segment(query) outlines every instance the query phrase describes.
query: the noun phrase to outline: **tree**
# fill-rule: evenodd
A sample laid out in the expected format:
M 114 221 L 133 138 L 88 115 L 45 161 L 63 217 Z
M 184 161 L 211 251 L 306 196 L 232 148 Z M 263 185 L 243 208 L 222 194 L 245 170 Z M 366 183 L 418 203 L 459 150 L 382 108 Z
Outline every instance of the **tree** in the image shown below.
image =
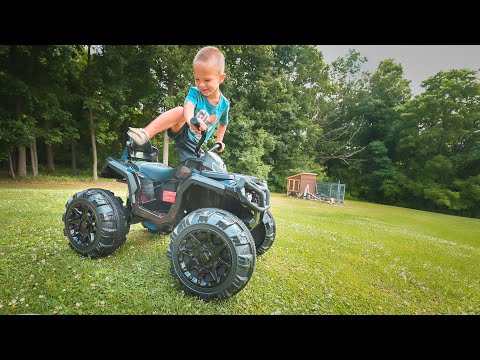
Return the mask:
M 398 168 L 424 190 L 415 197 L 423 209 L 448 212 L 457 211 L 471 215 L 477 211 L 467 199 L 466 192 L 473 195 L 471 184 L 475 184 L 476 178 L 479 174 L 480 164 L 479 144 L 480 140 L 480 86 L 476 71 L 465 69 L 460 70 L 442 71 L 422 82 L 425 92 L 408 101 L 402 108 L 402 118 L 394 125 L 394 134 L 397 143 L 396 156 Z M 466 186 L 468 190 L 461 187 Z
M 31 57 L 32 47 L 25 45 L 18 46 L 14 45 L 5 46 L 1 45 L 0 50 L 0 90 L 0 147 L 3 159 L 8 159 L 10 176 L 15 177 L 15 172 L 18 168 L 18 176 L 26 176 L 26 158 L 25 147 L 29 145 L 33 137 L 36 120 L 30 116 L 33 106 L 33 96 L 31 87 L 29 86 L 28 69 L 31 68 Z M 13 152 L 17 149 L 18 151 L 17 163 L 15 166 Z
M 230 46 L 223 48 L 226 54 L 227 74 L 228 78 L 224 86 L 226 96 L 231 100 L 232 107 L 230 116 L 232 123 L 226 136 L 227 147 L 224 156 L 227 162 L 231 159 L 243 159 L 247 157 L 254 166 L 249 165 L 248 161 L 243 162 L 233 161 L 234 171 L 250 173 L 268 179 L 271 187 L 278 190 L 285 188 L 285 177 L 296 171 L 322 171 L 312 155 L 319 127 L 313 116 L 318 116 L 321 99 L 318 95 L 325 87 L 328 75 L 320 53 L 312 46 Z
M 362 151 L 365 147 L 358 144 L 356 138 L 361 128 L 365 125 L 363 107 L 368 101 L 369 96 L 367 87 L 369 76 L 369 72 L 362 72 L 362 67 L 367 59 L 360 56 L 360 53 L 350 48 L 348 53 L 344 58 L 340 57 L 333 62 L 330 72 L 333 84 L 333 92 L 328 96 L 329 104 L 329 108 L 321 124 L 323 131 L 317 142 L 317 161 L 330 167 L 340 160 L 345 164 L 348 164 L 350 159 Z

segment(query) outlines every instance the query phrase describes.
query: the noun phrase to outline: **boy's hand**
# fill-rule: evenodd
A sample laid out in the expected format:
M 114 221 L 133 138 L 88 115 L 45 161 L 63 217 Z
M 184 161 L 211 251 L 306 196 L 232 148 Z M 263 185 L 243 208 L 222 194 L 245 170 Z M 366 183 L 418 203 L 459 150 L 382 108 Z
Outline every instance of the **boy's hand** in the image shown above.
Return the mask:
M 194 116 L 188 121 L 187 122 L 187 123 L 194 132 L 200 133 L 206 129 L 206 127 L 205 123 L 201 120 Z
M 196 117 L 199 121 L 200 125 L 200 131 L 204 132 L 207 128 L 207 126 L 206 124 L 208 121 L 210 116 L 209 115 L 206 110 L 201 109 L 197 114 Z
M 200 133 L 206 130 L 207 128 L 206 124 L 205 124 L 209 119 L 209 114 L 203 109 L 198 112 L 196 116 L 195 116 L 191 119 L 189 124 L 193 130 Z M 193 121 L 193 124 L 192 121 L 194 117 L 197 121 Z M 197 124 L 198 121 L 198 125 Z
M 217 141 L 216 144 L 220 144 L 220 148 L 216 151 L 219 152 L 223 152 L 225 148 L 225 143 L 224 145 L 223 141 Z

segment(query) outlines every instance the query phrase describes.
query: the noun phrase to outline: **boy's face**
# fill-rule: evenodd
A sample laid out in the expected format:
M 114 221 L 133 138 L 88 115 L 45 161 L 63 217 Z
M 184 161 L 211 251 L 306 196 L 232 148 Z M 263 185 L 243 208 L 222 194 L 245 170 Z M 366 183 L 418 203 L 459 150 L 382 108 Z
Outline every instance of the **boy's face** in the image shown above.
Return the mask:
M 219 90 L 219 85 L 223 82 L 225 78 L 225 74 L 220 72 L 218 68 L 207 63 L 207 64 L 202 63 L 200 64 L 195 64 L 193 67 L 195 82 L 196 87 L 200 90 L 203 95 L 208 98 L 211 96 L 216 96 Z

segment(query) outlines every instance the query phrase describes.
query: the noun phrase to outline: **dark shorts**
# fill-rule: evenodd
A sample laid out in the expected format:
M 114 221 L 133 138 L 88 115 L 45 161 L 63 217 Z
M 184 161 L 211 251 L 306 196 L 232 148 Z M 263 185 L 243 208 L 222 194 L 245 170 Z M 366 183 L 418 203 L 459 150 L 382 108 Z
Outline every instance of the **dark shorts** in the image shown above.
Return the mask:
M 181 129 L 177 134 L 173 134 L 169 128 L 167 132 L 169 137 L 175 141 L 177 148 L 180 163 L 184 163 L 187 159 L 194 158 L 196 159 L 197 157 L 195 153 L 195 150 L 197 143 L 193 142 L 188 135 L 189 127 L 186 122 Z M 201 154 L 204 152 L 200 150 Z

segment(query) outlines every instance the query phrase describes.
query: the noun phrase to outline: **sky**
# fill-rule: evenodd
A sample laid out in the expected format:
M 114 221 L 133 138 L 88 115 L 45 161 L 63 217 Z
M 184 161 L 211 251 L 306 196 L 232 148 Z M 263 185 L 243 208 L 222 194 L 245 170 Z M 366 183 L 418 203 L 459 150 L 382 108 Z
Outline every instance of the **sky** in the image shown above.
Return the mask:
M 339 57 L 345 56 L 351 47 L 369 60 L 364 65 L 364 70 L 375 71 L 381 61 L 385 59 L 392 58 L 398 63 L 402 64 L 405 79 L 411 80 L 410 86 L 414 95 L 420 94 L 424 90 L 420 86 L 421 82 L 441 71 L 465 68 L 476 70 L 480 69 L 480 45 L 317 45 L 317 48 L 322 51 L 326 63 L 330 63 Z

